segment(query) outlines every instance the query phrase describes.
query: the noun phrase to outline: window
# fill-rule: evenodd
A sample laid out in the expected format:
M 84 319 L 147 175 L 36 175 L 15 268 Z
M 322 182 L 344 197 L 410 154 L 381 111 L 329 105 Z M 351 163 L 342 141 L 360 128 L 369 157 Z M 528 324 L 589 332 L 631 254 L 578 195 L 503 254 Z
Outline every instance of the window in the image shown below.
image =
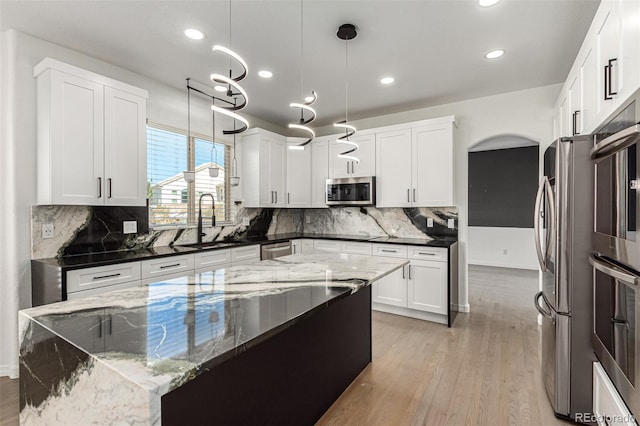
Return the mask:
M 230 147 L 221 143 L 214 143 L 206 138 L 192 135 L 191 140 L 181 131 L 164 129 L 155 127 L 147 127 L 147 189 L 149 204 L 150 226 L 175 225 L 191 225 L 197 222 L 198 201 L 202 194 L 213 194 L 216 220 L 220 222 L 228 222 L 232 221 L 229 195 L 230 155 Z M 203 197 L 202 202 L 202 216 L 211 217 L 212 213 L 211 197 Z M 195 183 L 188 183 L 184 180 L 183 171 L 190 169 L 189 164 L 196 173 Z M 218 175 L 212 176 L 216 167 Z

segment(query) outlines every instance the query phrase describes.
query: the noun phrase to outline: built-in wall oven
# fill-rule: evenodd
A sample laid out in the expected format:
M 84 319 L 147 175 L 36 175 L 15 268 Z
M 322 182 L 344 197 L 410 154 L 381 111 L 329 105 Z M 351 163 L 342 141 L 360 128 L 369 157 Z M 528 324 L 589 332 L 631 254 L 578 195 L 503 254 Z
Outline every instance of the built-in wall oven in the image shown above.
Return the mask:
M 353 178 L 339 178 L 326 180 L 326 204 L 330 206 L 352 205 L 355 206 L 374 206 L 376 202 L 375 198 L 376 194 L 375 177 L 357 177 Z
M 640 282 L 640 239 L 636 231 L 639 222 L 640 198 L 636 195 L 640 185 L 638 169 L 640 162 L 640 119 L 637 102 L 631 102 L 627 107 L 596 134 L 591 156 L 595 167 L 594 228 L 592 238 L 593 252 L 589 259 L 593 269 L 594 316 L 592 341 L 595 353 L 620 394 L 634 415 L 640 415 L 640 357 Z

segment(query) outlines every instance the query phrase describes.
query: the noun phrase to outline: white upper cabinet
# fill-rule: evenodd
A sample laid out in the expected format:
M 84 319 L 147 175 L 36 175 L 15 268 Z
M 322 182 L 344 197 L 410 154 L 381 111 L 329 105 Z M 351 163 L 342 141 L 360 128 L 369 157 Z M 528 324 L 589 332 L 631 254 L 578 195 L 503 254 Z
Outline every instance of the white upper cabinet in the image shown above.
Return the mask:
M 311 200 L 310 207 L 315 208 L 327 208 L 326 201 L 326 181 L 329 175 L 329 137 L 318 138 L 311 143 Z
M 412 177 L 413 184 L 412 193 L 412 206 L 417 207 L 455 206 L 454 185 L 454 154 L 453 136 L 454 116 L 449 116 L 412 128 Z
M 381 207 L 407 207 L 412 205 L 413 190 L 411 161 L 412 157 L 412 132 L 410 128 L 394 131 L 376 133 L 376 149 L 378 154 L 376 164 L 376 206 Z
M 349 145 L 337 142 L 336 138 L 341 135 L 331 137 L 329 144 L 329 150 L 330 178 L 366 177 L 375 175 L 375 163 L 376 159 L 375 144 L 375 133 L 367 133 L 357 134 L 349 139 L 358 144 L 358 148 L 353 154 L 348 154 L 358 158 L 359 162 L 352 160 L 338 157 L 339 154 L 351 148 Z
M 38 105 L 38 178 L 37 203 L 42 204 L 97 205 L 146 205 L 146 99 L 148 95 L 146 91 L 46 57 L 33 70 L 37 79 Z
M 240 145 L 240 168 L 242 191 L 245 207 L 286 207 L 286 140 L 283 136 L 258 128 L 254 128 L 243 133 Z
M 105 193 L 105 204 L 114 205 L 142 205 L 147 197 L 146 172 L 146 103 L 138 96 L 110 87 L 105 87 L 105 146 L 104 150 L 105 164 L 104 176 L 106 180 Z
M 615 110 L 625 102 L 640 86 L 640 27 L 636 18 L 640 15 L 640 0 L 602 0 L 558 100 L 554 114 L 554 130 L 560 130 L 558 136 L 569 136 L 574 134 L 589 134 L 605 123 Z M 569 123 L 559 124 L 568 117 Z M 562 107 L 568 107 L 566 111 L 562 111 Z M 568 103 L 563 102 L 566 95 Z
M 400 128 L 394 130 L 376 132 L 376 148 L 377 152 L 376 171 L 376 205 L 380 207 L 434 207 L 454 205 L 453 140 L 453 116 L 446 117 L 409 124 L 407 128 Z
M 310 207 L 311 201 L 311 175 L 310 171 L 311 167 L 311 158 L 312 150 L 311 146 L 314 142 L 313 140 L 312 143 L 307 145 L 304 150 L 294 149 L 287 149 L 287 161 L 286 174 L 287 176 L 286 207 L 297 208 L 301 208 Z M 300 143 L 299 139 L 287 138 L 288 146 Z

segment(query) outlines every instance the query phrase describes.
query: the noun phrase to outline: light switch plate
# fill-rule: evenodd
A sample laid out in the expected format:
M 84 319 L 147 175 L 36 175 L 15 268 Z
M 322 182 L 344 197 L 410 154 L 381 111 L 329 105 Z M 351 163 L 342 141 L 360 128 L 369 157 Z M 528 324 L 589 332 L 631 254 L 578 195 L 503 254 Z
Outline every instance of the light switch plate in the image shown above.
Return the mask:
M 54 238 L 55 235 L 54 230 L 54 224 L 52 223 L 47 223 L 42 225 L 42 238 L 45 239 L 49 239 Z
M 245 226 L 249 226 L 250 224 L 250 219 L 248 218 L 243 218 L 242 221 L 242 225 Z
M 123 221 L 123 232 L 124 234 L 128 234 L 137 233 L 137 221 Z
M 455 220 L 453 219 L 448 219 L 448 228 L 449 228 L 453 229 L 455 225 Z
M 427 227 L 433 227 L 433 218 L 427 218 Z

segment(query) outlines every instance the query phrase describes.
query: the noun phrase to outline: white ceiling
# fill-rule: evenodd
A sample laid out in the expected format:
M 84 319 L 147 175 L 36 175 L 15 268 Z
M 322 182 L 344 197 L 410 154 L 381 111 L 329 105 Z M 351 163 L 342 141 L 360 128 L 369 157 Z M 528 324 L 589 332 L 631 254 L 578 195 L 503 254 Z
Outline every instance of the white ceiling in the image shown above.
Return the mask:
M 476 0 L 389 1 L 375 0 L 304 0 L 304 91 L 317 90 L 319 99 L 314 106 L 319 114 L 313 125 L 324 125 L 345 116 L 345 43 L 336 37 L 337 28 L 344 23 L 356 24 L 358 36 L 348 43 L 349 77 L 349 119 L 355 119 L 562 82 L 566 77 L 598 5 L 599 0 L 504 0 L 489 8 L 479 7 Z M 12 28 L 56 43 L 182 89 L 188 76 L 204 83 L 212 72 L 226 73 L 229 61 L 211 53 L 213 43 L 229 46 L 243 56 L 249 66 L 250 74 L 241 84 L 249 94 L 247 113 L 284 127 L 298 118 L 298 112 L 288 107 L 289 102 L 301 102 L 300 73 L 300 0 L 232 0 L 232 40 L 229 44 L 229 1 L 2 1 L 0 5 L 0 28 Z M 183 30 L 190 27 L 200 28 L 207 36 L 203 41 L 192 41 L 183 36 Z M 482 55 L 495 48 L 506 49 L 506 54 L 498 60 L 488 61 Z M 273 70 L 274 77 L 267 81 L 256 76 L 259 69 Z M 383 87 L 378 81 L 385 75 L 395 76 L 395 84 Z

